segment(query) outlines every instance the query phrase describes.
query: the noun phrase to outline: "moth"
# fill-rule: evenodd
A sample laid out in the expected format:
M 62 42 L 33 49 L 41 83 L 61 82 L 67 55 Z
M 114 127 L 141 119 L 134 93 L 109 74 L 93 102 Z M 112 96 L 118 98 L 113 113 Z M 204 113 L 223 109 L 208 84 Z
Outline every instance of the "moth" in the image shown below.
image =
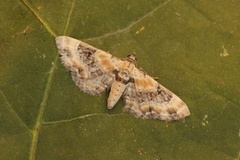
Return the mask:
M 107 90 L 110 90 L 107 102 L 107 108 L 111 110 L 121 97 L 122 97 L 125 102 L 124 110 L 133 114 L 134 116 L 146 119 L 150 118 L 168 121 L 178 120 L 190 115 L 190 112 L 187 106 L 180 98 L 157 82 L 155 79 L 145 73 L 142 69 L 138 69 L 135 65 L 136 61 L 135 55 L 130 55 L 124 59 L 118 58 L 108 53 L 76 39 L 65 36 L 56 37 L 56 44 L 61 61 L 65 68 L 71 72 L 72 79 L 75 83 L 82 91 L 91 95 L 100 95 Z

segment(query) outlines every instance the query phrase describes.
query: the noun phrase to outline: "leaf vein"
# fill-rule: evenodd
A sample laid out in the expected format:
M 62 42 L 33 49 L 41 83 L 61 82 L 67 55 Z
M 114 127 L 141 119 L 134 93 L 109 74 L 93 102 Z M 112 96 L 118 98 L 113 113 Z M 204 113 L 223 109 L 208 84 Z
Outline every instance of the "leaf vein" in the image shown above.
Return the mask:
M 84 40 L 87 41 L 89 40 L 90 41 L 104 38 L 118 34 L 125 32 L 126 32 L 131 28 L 143 20 L 151 15 L 158 10 L 163 7 L 171 1 L 172 0 L 167 0 L 167 1 L 161 4 L 149 12 L 143 16 L 141 17 L 137 20 L 131 23 L 126 27 L 122 29 L 117 30 L 117 31 L 105 34 L 102 35 L 97 37 L 92 38 L 88 38 Z
M 9 112 L 15 116 L 19 121 L 22 125 L 30 131 L 31 131 L 29 128 L 24 122 L 18 115 L 12 107 L 10 103 L 8 101 L 6 97 L 2 91 L 0 89 L 0 93 L 5 101 L 6 105 L 3 106 L 7 106 L 6 107 L 9 111 Z
M 73 0 L 72 3 L 72 4 L 68 17 L 65 28 L 64 33 L 65 36 L 67 29 L 69 25 L 70 20 L 72 15 L 75 2 L 75 0 Z
M 46 21 L 43 19 L 42 18 L 37 11 L 37 10 L 32 7 L 29 3 L 30 2 L 28 2 L 25 0 L 21 0 L 24 5 L 33 13 L 36 17 L 43 25 L 47 30 L 49 33 L 55 37 L 57 36 L 57 35 Z
M 83 116 L 76 117 L 69 119 L 55 121 L 45 122 L 44 122 L 41 124 L 48 125 L 62 123 L 72 122 L 73 121 L 87 118 L 95 116 L 105 116 L 112 117 L 117 116 L 124 115 L 123 113 L 110 115 L 108 114 L 96 113 L 92 113 L 94 114 L 81 115 Z
M 35 125 L 32 132 L 32 143 L 30 149 L 30 160 L 34 160 L 35 158 L 35 154 L 37 146 L 38 139 L 39 133 L 40 128 L 43 121 L 43 115 L 46 108 L 47 100 L 49 95 L 49 91 L 50 91 L 53 79 L 54 72 L 56 68 L 56 66 L 55 65 L 58 59 L 58 56 L 56 56 L 55 61 L 54 59 L 53 65 L 50 70 L 48 79 L 44 93 L 43 99 L 40 105 L 39 112 L 39 113 L 36 120 Z

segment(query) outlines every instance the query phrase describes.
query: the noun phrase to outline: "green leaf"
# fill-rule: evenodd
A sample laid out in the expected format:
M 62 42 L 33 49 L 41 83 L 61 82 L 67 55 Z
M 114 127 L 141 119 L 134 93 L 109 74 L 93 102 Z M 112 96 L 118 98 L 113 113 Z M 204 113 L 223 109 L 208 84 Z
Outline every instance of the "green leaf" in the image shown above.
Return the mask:
M 129 0 L 116 1 L 76 0 L 45 0 L 39 1 L 27 0 L 6 2 L 2 0 L 0 8 L 0 113 L 0 159 L 27 159 L 31 160 L 54 159 L 152 159 L 240 159 L 240 40 L 240 21 L 239 2 L 235 0 L 230 1 L 218 0 L 209 1 L 171 0 L 143 0 L 139 1 Z M 138 66 L 144 69 L 148 74 L 159 78 L 160 83 L 174 92 L 186 102 L 191 112 L 191 116 L 182 121 L 178 121 L 166 123 L 162 121 L 137 119 L 128 114 L 122 112 L 123 101 L 121 100 L 110 112 L 106 107 L 107 93 L 100 97 L 95 97 L 82 93 L 74 84 L 69 73 L 61 65 L 55 44 L 55 36 L 66 35 L 79 39 L 119 57 L 125 57 L 129 54 L 136 52 L 138 59 Z

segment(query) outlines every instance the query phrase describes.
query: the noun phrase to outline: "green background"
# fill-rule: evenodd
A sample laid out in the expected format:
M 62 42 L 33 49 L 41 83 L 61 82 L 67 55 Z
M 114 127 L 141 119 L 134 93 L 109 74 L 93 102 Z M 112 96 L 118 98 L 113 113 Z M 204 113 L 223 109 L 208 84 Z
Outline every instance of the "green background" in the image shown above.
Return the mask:
M 200 1 L 180 0 L 120 0 L 105 0 L 101 1 L 91 0 L 37 0 L 5 1 L 1 0 L 0 11 L 0 142 L 0 160 L 20 160 L 39 160 L 112 159 L 147 159 L 152 160 L 199 159 L 240 159 L 240 14 L 239 10 L 240 4 L 239 0 L 204 0 Z M 126 113 L 122 113 L 122 107 L 125 103 L 121 100 L 110 112 L 106 107 L 107 93 L 100 97 L 95 97 L 82 93 L 74 84 L 70 75 L 61 64 L 57 51 L 54 38 L 60 35 L 66 35 L 79 39 L 119 57 L 125 57 L 133 52 L 137 54 L 138 61 L 137 65 L 142 68 L 150 75 L 159 78 L 159 82 L 172 91 L 185 101 L 192 114 L 184 120 L 167 123 L 163 121 L 138 119 Z

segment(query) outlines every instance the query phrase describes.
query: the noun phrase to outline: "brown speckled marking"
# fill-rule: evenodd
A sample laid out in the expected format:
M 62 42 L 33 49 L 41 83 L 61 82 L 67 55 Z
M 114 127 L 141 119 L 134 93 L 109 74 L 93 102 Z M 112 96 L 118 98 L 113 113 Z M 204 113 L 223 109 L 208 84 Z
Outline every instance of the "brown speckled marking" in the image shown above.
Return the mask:
M 168 108 L 167 111 L 170 115 L 175 114 L 177 113 L 175 109 L 173 108 Z

